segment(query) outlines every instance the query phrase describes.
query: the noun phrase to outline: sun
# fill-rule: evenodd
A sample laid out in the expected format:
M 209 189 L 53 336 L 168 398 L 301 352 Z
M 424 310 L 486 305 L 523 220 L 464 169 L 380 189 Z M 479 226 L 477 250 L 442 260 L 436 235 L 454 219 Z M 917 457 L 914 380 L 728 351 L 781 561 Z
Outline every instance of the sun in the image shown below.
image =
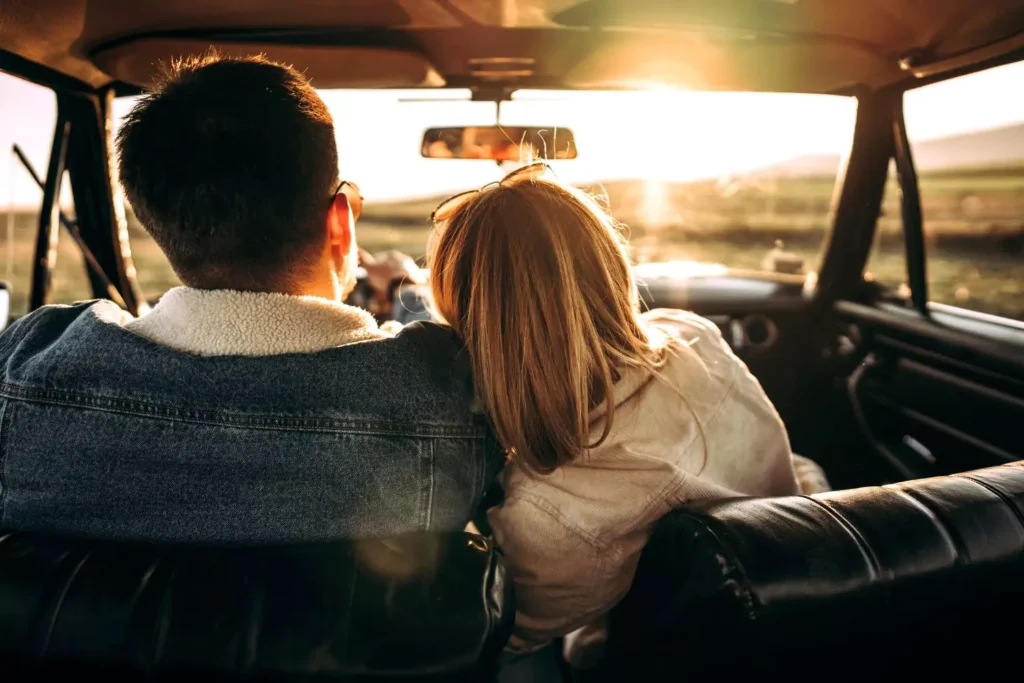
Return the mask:
M 778 144 L 765 135 L 763 140 L 744 140 L 741 135 L 745 118 L 746 127 L 750 126 L 749 117 L 761 114 L 752 108 L 738 109 L 742 104 L 727 97 L 716 97 L 714 93 L 659 88 L 640 92 L 608 93 L 601 105 L 601 118 L 609 119 L 616 124 L 609 134 L 618 138 L 610 147 L 630 161 L 630 165 L 643 169 L 643 177 L 652 181 L 685 181 L 713 177 L 731 169 L 740 169 L 756 165 L 758 159 L 764 157 L 766 149 Z M 736 132 L 736 144 L 729 143 Z

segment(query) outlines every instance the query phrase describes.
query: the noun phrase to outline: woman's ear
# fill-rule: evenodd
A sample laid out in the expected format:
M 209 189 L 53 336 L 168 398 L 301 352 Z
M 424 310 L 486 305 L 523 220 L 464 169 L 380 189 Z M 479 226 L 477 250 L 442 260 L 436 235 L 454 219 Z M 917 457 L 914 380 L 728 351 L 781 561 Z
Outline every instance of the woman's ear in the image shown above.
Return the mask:
M 327 243 L 332 252 L 343 257 L 350 253 L 354 240 L 354 217 L 350 207 L 348 198 L 343 192 L 339 192 L 335 197 L 328 212 L 327 219 Z

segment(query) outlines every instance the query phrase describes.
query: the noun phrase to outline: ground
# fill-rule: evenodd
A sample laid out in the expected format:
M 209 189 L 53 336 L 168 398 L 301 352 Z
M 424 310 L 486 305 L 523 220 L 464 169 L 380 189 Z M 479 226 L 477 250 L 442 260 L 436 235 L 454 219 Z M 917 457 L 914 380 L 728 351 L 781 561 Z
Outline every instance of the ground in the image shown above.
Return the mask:
M 761 268 L 769 251 L 781 240 L 782 250 L 803 260 L 805 270 L 816 270 L 826 241 L 833 182 L 827 177 L 791 177 L 667 184 L 617 181 L 586 189 L 601 195 L 628 232 L 636 261 L 677 259 L 715 262 L 738 268 Z M 1024 166 L 928 173 L 920 178 L 928 246 L 928 274 L 930 299 L 1024 321 Z M 357 227 L 358 242 L 371 251 L 394 248 L 422 258 L 429 229 L 428 216 L 441 197 L 370 206 Z M 38 216 L 21 212 L 0 233 L 0 276 L 14 283 L 13 313 L 25 311 Z M 898 292 L 905 279 L 898 187 L 889 181 L 875 251 L 868 266 L 869 276 Z M 128 223 L 134 262 L 141 287 L 147 296 L 154 299 L 177 281 L 166 260 L 133 219 Z M 53 283 L 53 302 L 68 302 L 90 297 L 81 256 L 65 234 L 61 237 Z

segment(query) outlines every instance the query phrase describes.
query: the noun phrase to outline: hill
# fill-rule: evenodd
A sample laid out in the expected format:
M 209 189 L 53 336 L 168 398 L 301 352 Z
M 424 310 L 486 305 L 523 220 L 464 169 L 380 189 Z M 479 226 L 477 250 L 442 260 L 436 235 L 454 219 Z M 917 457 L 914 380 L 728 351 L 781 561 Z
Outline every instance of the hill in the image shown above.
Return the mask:
M 1010 126 L 919 142 L 912 147 L 917 168 L 923 171 L 1018 165 L 1024 162 L 1024 124 Z
M 1024 123 L 1009 126 L 920 141 L 913 144 L 912 151 L 918 172 L 924 173 L 992 167 L 1016 167 L 1024 164 Z M 839 155 L 806 155 L 789 160 L 751 173 L 755 177 L 802 177 L 835 174 L 840 162 Z

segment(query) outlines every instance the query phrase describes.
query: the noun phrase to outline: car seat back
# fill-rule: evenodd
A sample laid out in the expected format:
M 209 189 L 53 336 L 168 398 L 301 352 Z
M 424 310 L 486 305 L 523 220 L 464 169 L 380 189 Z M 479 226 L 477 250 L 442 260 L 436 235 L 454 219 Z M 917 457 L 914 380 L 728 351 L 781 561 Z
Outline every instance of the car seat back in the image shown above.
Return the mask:
M 954 671 L 1020 670 L 1013 662 L 1021 634 L 1019 618 L 1024 609 L 1024 462 L 950 476 L 804 497 L 727 500 L 688 505 L 659 522 L 641 559 L 631 592 L 611 616 L 607 671 L 612 676 L 668 675 L 674 680 L 701 680 L 702 675 L 865 676 L 908 674 L 946 678 Z
M 468 534 L 422 535 L 389 540 L 257 548 L 203 548 L 61 539 L 11 532 L 0 537 L 0 667 L 4 680 L 51 680 L 64 675 L 99 680 L 241 678 L 292 681 L 315 677 L 325 680 L 479 680 L 494 676 L 497 658 L 511 630 L 514 608 L 510 585 L 496 549 L 484 538 Z

